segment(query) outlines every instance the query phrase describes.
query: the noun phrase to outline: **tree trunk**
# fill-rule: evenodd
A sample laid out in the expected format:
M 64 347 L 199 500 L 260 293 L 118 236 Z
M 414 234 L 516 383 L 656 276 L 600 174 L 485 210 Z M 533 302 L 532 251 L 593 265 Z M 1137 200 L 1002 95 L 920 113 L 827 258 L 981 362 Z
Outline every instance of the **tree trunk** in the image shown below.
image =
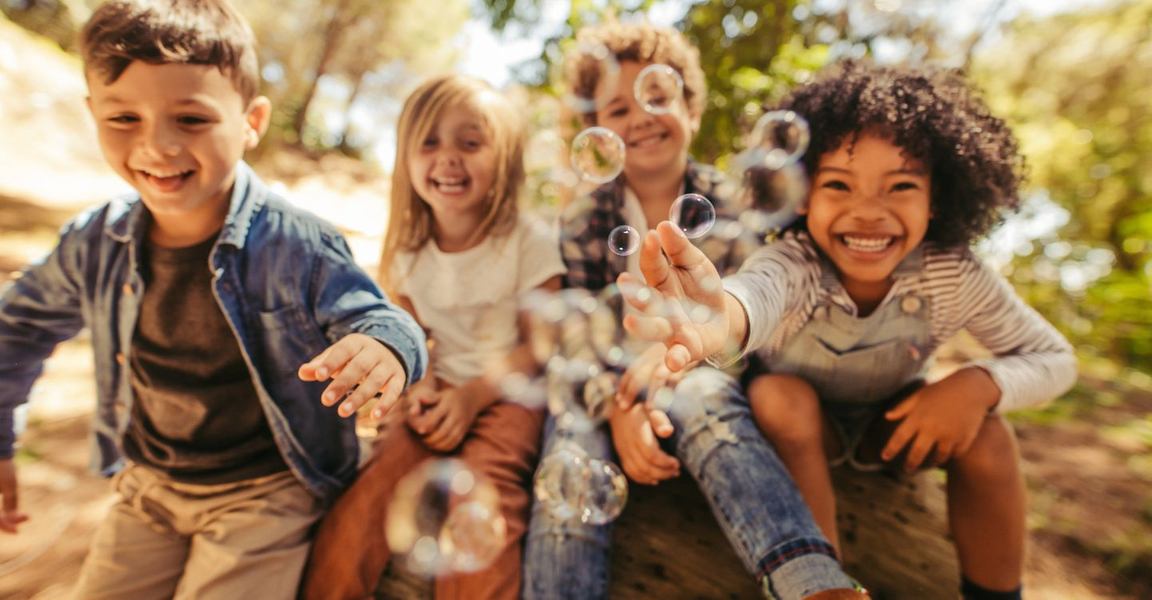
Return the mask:
M 943 482 L 937 472 L 926 472 L 907 477 L 853 472 L 847 469 L 834 470 L 845 571 L 868 588 L 876 600 L 911 598 L 952 598 L 958 596 L 958 570 L 951 540 L 947 532 Z M 644 600 L 654 598 L 713 598 L 754 599 L 762 597 L 752 576 L 747 573 L 714 519 L 708 504 L 690 477 L 683 476 L 655 487 L 630 485 L 628 506 L 616 525 L 612 547 L 611 598 L 615 600 Z M 395 572 L 382 579 L 376 598 L 431 598 L 431 585 L 408 574 Z
M 340 36 L 348 22 L 344 14 L 349 0 L 340 0 L 335 9 L 324 34 L 323 43 L 314 73 L 295 115 L 294 122 L 294 130 L 298 141 L 302 141 L 307 119 L 307 114 L 318 87 L 319 80 L 327 71 L 338 46 Z

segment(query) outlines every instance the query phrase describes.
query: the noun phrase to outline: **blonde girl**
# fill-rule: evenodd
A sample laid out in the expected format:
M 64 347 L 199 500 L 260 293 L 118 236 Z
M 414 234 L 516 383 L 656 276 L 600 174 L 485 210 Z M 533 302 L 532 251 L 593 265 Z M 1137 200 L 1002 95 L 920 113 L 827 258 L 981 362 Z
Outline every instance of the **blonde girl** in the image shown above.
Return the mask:
M 423 83 L 405 102 L 398 128 L 398 150 L 393 176 L 389 224 L 379 273 L 385 290 L 416 318 L 429 335 L 432 375 L 412 385 L 395 409 L 379 408 L 374 416 L 383 419 L 373 453 L 358 479 L 321 524 L 302 590 L 307 598 L 360 598 L 371 595 L 391 555 L 384 540 L 385 511 L 398 479 L 435 454 L 456 457 L 497 484 L 508 535 L 506 549 L 488 569 L 472 574 L 443 577 L 436 582 L 437 598 L 517 598 L 520 586 L 520 550 L 530 499 L 529 484 L 539 450 L 543 412 L 501 400 L 497 383 L 508 373 L 536 368 L 517 326 L 517 296 L 535 288 L 558 290 L 564 267 L 551 229 L 518 210 L 517 201 L 523 178 L 523 123 L 511 103 L 483 82 L 452 74 Z

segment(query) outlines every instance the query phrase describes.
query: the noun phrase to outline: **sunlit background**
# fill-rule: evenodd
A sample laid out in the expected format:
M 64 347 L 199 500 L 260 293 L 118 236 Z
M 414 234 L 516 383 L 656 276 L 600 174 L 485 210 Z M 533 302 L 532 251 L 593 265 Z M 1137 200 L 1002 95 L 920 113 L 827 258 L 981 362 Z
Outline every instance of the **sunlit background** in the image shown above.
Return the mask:
M 1152 597 L 1152 228 L 1152 1 L 1028 0 L 572 0 L 235 0 L 259 38 L 264 90 L 276 108 L 272 130 L 251 161 L 302 205 L 333 220 L 347 232 L 361 263 L 373 265 L 385 225 L 388 178 L 395 155 L 395 124 L 404 96 L 430 74 L 455 70 L 482 78 L 522 100 L 534 135 L 568 139 L 574 133 L 556 101 L 553 76 L 560 56 L 579 26 L 609 18 L 646 20 L 682 30 L 700 49 L 709 88 L 705 118 L 691 151 L 700 160 L 726 166 L 763 108 L 840 57 L 868 57 L 882 63 L 932 63 L 965 69 L 995 112 L 1010 121 L 1026 156 L 1029 172 L 1024 208 L 979 245 L 979 251 L 1010 279 L 1019 293 L 1072 341 L 1081 360 L 1081 383 L 1056 403 L 1014 415 L 1029 468 L 1032 544 L 1030 589 L 1051 581 L 1050 598 Z M 83 83 L 75 54 L 75 34 L 96 3 L 86 0 L 0 0 L 0 272 L 9 273 L 51 245 L 55 227 L 77 209 L 123 187 L 101 164 L 83 105 Z M 529 203 L 546 211 L 558 202 L 555 182 L 540 181 L 554 156 L 531 156 L 535 184 L 526 196 Z M 39 403 L 91 404 L 71 381 L 41 389 Z M 31 555 L 7 540 L 0 544 L 0 574 L 14 570 L 5 558 Z M 960 358 L 979 351 L 961 342 L 949 350 Z M 30 441 L 25 460 L 43 456 Z M 58 361 L 55 373 L 76 373 Z M 84 356 L 74 347 L 65 356 Z

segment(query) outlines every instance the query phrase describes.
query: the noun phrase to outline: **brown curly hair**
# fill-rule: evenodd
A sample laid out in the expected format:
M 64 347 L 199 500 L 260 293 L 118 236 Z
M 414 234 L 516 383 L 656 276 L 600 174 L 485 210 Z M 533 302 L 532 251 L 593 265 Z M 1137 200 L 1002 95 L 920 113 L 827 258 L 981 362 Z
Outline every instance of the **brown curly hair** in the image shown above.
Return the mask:
M 924 67 L 881 67 L 865 61 L 845 60 L 830 68 L 814 82 L 798 88 L 780 102 L 779 108 L 791 110 L 806 118 L 811 130 L 810 145 L 802 160 L 809 173 L 814 173 L 820 158 L 863 132 L 873 132 L 890 140 L 910 157 L 919 160 L 931 168 L 933 217 L 924 240 L 946 245 L 969 245 L 1001 222 L 1006 212 L 1020 208 L 1018 189 L 1024 178 L 1025 165 L 1014 136 L 1004 120 L 994 117 L 957 72 Z M 803 218 L 794 227 L 807 227 Z
M 700 52 L 681 33 L 673 29 L 657 27 L 647 22 L 624 23 L 611 19 L 600 24 L 581 28 L 576 35 L 577 44 L 603 44 L 619 62 L 627 61 L 668 65 L 677 71 L 684 83 L 684 98 L 690 114 L 702 115 L 707 93 L 707 84 L 700 62 Z M 576 95 L 587 98 L 593 97 L 600 73 L 591 57 L 582 59 L 579 47 L 574 47 L 565 57 L 564 80 Z M 588 124 L 595 124 L 595 113 L 590 113 L 583 116 Z
M 98 6 L 80 33 L 80 48 L 86 75 L 99 75 L 107 85 L 115 82 L 133 61 L 154 64 L 186 64 L 214 66 L 231 79 L 246 103 L 256 97 L 259 91 L 260 77 L 253 32 L 245 19 L 228 0 L 110 0 Z

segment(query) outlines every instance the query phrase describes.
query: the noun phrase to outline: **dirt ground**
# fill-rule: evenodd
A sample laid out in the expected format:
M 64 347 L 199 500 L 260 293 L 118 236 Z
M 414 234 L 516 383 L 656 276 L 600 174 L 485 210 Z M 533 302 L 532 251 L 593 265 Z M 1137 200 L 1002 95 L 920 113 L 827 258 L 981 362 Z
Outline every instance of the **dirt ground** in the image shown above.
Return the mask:
M 1030 494 L 1030 539 L 1025 586 L 1031 599 L 1152 598 L 1152 426 L 1152 379 L 1146 375 L 1095 370 L 1083 375 L 1077 389 L 1045 410 L 1029 413 L 1016 420 Z M 0 17 L 0 206 L 0 285 L 53 245 L 57 228 L 75 212 L 124 187 L 101 161 L 83 102 L 83 84 L 75 61 L 32 39 Z M 18 459 L 22 509 L 32 516 L 19 535 L 0 538 L 0 598 L 48 600 L 67 597 L 85 555 L 91 534 L 112 500 L 106 481 L 86 471 L 89 458 L 88 430 L 94 399 L 91 349 L 83 336 L 59 346 L 33 393 Z M 284 189 L 300 204 L 336 222 L 348 234 L 357 257 L 373 270 L 385 221 L 386 182 L 365 177 L 362 170 L 332 161 L 321 163 L 290 155 L 259 167 L 269 180 L 283 180 Z

